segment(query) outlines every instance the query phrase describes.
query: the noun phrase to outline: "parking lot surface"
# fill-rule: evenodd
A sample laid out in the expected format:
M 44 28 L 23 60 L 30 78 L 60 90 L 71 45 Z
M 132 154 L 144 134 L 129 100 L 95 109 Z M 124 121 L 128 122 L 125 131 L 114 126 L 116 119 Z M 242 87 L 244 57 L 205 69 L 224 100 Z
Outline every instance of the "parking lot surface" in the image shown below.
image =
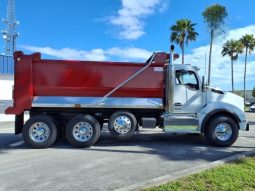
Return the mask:
M 113 190 L 125 188 L 163 176 L 183 170 L 193 168 L 200 165 L 205 164 L 247 151 L 255 149 L 255 113 L 246 113 L 251 124 L 249 132 L 240 131 L 239 138 L 233 146 L 227 148 L 211 147 L 205 140 L 203 136 L 195 135 L 189 135 L 165 134 L 157 130 L 144 130 L 137 134 L 131 139 L 124 141 L 118 141 L 111 138 L 107 131 L 103 132 L 99 142 L 94 146 L 90 148 L 83 148 L 79 149 L 71 147 L 64 139 L 59 139 L 54 146 L 48 149 L 30 149 L 24 143 L 21 135 L 15 136 L 13 133 L 15 125 L 11 122 L 0 123 L 0 190 L 38 190 L 94 190 Z

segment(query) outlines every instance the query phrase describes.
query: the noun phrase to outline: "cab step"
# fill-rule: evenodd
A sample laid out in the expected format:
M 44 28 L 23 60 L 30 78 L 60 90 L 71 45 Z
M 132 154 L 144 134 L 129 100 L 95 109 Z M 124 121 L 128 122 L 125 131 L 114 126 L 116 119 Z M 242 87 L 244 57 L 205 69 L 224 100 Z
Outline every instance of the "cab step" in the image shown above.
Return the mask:
M 192 114 L 168 114 L 170 115 L 165 115 L 163 116 L 164 124 L 164 130 L 165 132 L 188 133 L 199 133 L 199 122 L 196 115 Z

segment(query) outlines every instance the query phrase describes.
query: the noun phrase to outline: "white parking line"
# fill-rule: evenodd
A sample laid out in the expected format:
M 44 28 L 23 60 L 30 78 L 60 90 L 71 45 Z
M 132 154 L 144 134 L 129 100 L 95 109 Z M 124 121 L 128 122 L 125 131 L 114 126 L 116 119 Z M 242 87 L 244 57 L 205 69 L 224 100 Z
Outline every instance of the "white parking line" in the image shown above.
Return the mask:
M 248 138 L 243 137 L 239 137 L 247 141 L 255 143 L 255 140 L 252 140 Z
M 16 142 L 8 145 L 11 147 L 15 147 L 23 145 L 25 143 L 23 140 L 21 141 Z
M 13 127 L 0 127 L 0 130 L 4 130 L 15 129 Z

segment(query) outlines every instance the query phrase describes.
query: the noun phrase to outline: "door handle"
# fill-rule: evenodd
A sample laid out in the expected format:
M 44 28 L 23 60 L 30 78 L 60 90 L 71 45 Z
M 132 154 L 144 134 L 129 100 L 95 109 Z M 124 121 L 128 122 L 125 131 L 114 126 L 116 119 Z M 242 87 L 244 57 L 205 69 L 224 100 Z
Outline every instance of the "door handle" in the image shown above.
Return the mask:
M 183 105 L 180 103 L 174 103 L 174 107 L 175 106 L 179 107 Z

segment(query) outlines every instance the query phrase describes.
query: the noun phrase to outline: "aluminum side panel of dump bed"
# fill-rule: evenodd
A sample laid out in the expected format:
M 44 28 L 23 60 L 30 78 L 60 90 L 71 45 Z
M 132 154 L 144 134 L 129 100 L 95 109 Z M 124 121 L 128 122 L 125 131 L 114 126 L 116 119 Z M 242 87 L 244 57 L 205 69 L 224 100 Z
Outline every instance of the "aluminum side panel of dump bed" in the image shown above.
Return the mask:
M 72 108 L 76 107 L 83 108 L 122 108 L 143 109 L 163 109 L 162 99 L 158 98 L 129 98 L 113 97 L 109 97 L 105 99 L 102 99 L 102 97 L 71 97 L 51 96 L 37 96 L 33 98 L 32 107 L 45 107 L 52 108 L 50 107 L 57 108 Z

